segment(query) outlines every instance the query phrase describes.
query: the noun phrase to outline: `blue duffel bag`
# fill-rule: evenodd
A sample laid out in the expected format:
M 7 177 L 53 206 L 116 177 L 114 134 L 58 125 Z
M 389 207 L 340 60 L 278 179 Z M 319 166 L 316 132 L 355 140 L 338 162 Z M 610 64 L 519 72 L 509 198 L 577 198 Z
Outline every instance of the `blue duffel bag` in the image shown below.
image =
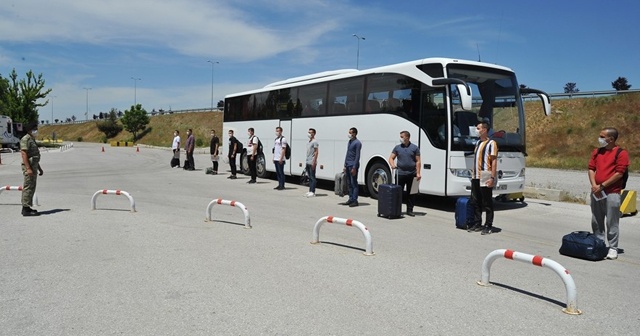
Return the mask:
M 593 233 L 585 231 L 575 231 L 562 237 L 562 244 L 559 250 L 560 254 L 572 257 L 593 261 L 603 260 L 606 256 L 608 252 L 608 249 L 604 241 L 596 237 Z

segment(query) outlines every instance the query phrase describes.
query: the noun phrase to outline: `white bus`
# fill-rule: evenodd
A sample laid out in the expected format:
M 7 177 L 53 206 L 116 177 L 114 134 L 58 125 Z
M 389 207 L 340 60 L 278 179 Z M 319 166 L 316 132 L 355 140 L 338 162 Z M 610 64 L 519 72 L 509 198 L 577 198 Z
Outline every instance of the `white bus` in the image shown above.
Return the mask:
M 398 144 L 400 131 L 410 131 L 411 141 L 420 147 L 422 166 L 419 193 L 444 196 L 456 196 L 469 195 L 471 186 L 472 153 L 478 137 L 474 128 L 479 121 L 486 120 L 490 122 L 492 138 L 496 140 L 499 148 L 498 163 L 499 174 L 495 194 L 505 194 L 523 191 L 525 183 L 526 130 L 522 94 L 536 94 L 541 98 L 545 115 L 550 114 L 550 102 L 547 94 L 538 90 L 519 87 L 515 73 L 509 68 L 480 62 L 442 58 L 429 58 L 364 70 L 340 70 L 293 78 L 270 84 L 260 89 L 225 96 L 224 123 L 224 134 L 233 129 L 236 137 L 246 145 L 248 140 L 247 129 L 253 127 L 264 146 L 264 157 L 258 158 L 258 176 L 266 177 L 275 171 L 271 151 L 275 137 L 275 128 L 280 125 L 293 150 L 285 168 L 286 175 L 299 176 L 304 172 L 308 128 L 315 128 L 320 146 L 316 175 L 319 179 L 332 180 L 343 168 L 349 128 L 356 127 L 362 144 L 360 167 L 357 180 L 373 198 L 377 198 L 378 185 L 391 182 L 390 167 L 386 161 L 394 146 Z M 240 170 L 247 174 L 247 156 L 243 153 L 240 159 Z
M 20 139 L 15 136 L 14 128 L 15 126 L 12 121 L 11 117 L 0 115 L 0 149 L 6 147 L 11 148 L 16 150 L 19 149 L 19 145 Z

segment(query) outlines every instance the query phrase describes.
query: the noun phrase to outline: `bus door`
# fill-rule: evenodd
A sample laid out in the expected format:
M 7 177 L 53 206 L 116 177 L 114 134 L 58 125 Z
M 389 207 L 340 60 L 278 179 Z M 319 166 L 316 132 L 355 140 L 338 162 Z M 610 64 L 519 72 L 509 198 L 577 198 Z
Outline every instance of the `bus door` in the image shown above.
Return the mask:
M 435 195 L 445 195 L 447 160 L 447 137 L 448 121 L 446 113 L 446 108 L 445 91 L 441 89 L 427 88 L 422 91 L 420 102 L 420 118 L 419 123 L 421 131 L 418 139 L 420 148 L 422 169 L 421 170 L 420 192 Z
M 279 125 L 282 129 L 282 134 L 286 139 L 289 144 L 292 144 L 294 141 L 292 137 L 293 132 L 292 127 L 292 119 L 280 119 Z M 291 160 L 287 160 L 284 169 L 285 175 L 291 175 L 292 165 L 294 154 L 292 150 Z M 271 155 L 267 161 L 267 164 L 273 165 L 272 159 L 273 155 Z M 292 145 L 291 149 L 295 148 Z

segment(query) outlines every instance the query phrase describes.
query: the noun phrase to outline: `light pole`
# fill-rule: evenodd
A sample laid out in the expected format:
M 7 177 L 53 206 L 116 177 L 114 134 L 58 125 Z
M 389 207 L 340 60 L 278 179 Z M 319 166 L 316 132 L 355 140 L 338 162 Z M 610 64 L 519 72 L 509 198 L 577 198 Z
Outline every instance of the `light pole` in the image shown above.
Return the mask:
M 360 40 L 365 40 L 365 37 L 361 37 L 356 34 L 352 34 L 354 35 L 352 36 L 357 38 L 357 64 L 356 69 L 359 69 L 359 46 Z
M 89 94 L 88 96 L 89 90 L 93 89 L 90 87 L 85 87 L 84 90 L 86 90 L 86 107 L 85 118 L 87 122 L 88 120 L 88 100 Z
M 216 61 L 207 60 L 207 62 L 211 63 L 211 109 L 213 112 L 214 97 L 213 93 L 214 75 L 214 64 L 220 64 L 218 63 L 220 62 Z
M 50 124 L 53 124 L 54 123 L 53 118 L 54 118 L 53 107 L 53 98 L 57 98 L 57 96 L 52 96 L 51 99 L 51 119 Z
M 141 78 L 139 78 L 131 77 L 132 80 L 134 80 L 134 109 L 137 104 L 137 81 L 141 80 Z

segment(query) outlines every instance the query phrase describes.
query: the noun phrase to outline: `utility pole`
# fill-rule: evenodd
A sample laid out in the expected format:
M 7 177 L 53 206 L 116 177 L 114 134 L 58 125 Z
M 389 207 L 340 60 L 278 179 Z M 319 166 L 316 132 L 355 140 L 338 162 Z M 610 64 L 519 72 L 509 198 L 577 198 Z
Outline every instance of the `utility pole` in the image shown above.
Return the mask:
M 213 112 L 214 96 L 213 86 L 214 84 L 214 64 L 220 64 L 218 63 L 220 62 L 216 61 L 207 60 L 208 63 L 211 63 L 211 109 Z
M 85 87 L 84 90 L 86 90 L 86 110 L 85 115 L 86 119 L 84 120 L 88 121 L 88 104 L 89 98 L 88 100 L 89 94 L 89 90 L 93 89 L 90 87 Z

